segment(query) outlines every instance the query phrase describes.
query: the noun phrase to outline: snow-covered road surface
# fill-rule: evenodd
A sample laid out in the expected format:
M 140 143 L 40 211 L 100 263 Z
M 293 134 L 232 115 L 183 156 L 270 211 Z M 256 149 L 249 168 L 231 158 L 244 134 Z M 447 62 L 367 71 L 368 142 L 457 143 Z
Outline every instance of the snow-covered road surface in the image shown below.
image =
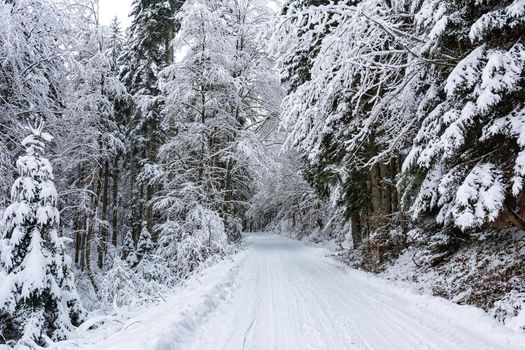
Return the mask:
M 266 234 L 246 236 L 247 249 L 232 261 L 223 263 L 204 272 L 200 278 L 178 292 L 164 303 L 129 322 L 131 326 L 94 345 L 92 349 L 129 349 L 239 350 L 243 349 L 308 350 L 344 350 L 363 349 L 386 350 L 420 350 L 435 349 L 446 350 L 525 349 L 525 335 L 505 328 L 479 310 L 472 307 L 456 305 L 439 298 L 416 295 L 369 274 L 346 268 L 327 256 L 325 250 L 306 246 L 300 242 L 279 236 Z

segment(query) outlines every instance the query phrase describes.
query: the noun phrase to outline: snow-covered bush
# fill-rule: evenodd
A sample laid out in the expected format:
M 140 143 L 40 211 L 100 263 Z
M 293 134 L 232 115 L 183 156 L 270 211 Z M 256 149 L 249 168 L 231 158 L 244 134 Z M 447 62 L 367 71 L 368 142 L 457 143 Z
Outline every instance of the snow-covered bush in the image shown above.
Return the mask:
M 130 266 L 129 262 L 121 260 L 118 256 L 113 256 L 111 264 L 104 276 L 100 279 L 98 296 L 99 302 L 102 307 L 113 306 L 114 312 L 124 308 L 129 311 L 135 310 L 142 305 L 157 301 L 162 300 L 164 294 L 168 293 L 169 289 L 165 282 L 167 278 L 163 274 L 169 273 L 166 269 L 165 265 L 160 261 L 156 263 L 149 259 L 143 259 L 137 264 Z
M 171 288 L 187 279 L 193 273 L 206 264 L 212 263 L 232 252 L 234 248 L 228 242 L 223 221 L 218 213 L 198 205 L 190 211 L 184 223 L 169 221 L 156 227 L 159 238 L 154 245 L 150 234 L 145 224 L 138 241 L 138 247 L 135 248 L 130 230 L 126 235 L 122 252 L 122 259 L 116 254 L 112 254 L 110 267 L 99 282 L 99 290 L 98 294 L 102 306 L 112 305 L 119 309 L 125 306 L 131 310 L 142 304 L 157 301 L 167 294 Z
M 176 280 L 183 280 L 190 276 L 192 272 L 199 268 L 203 263 L 212 261 L 225 255 L 232 252 L 233 247 L 228 242 L 227 237 L 222 219 L 216 212 L 198 206 L 189 213 L 187 221 L 181 224 L 173 221 L 168 221 L 158 227 L 160 236 L 156 253 L 161 261 L 166 261 L 169 270 Z
M 134 267 L 139 261 L 136 250 L 132 235 L 132 231 L 128 230 L 124 238 L 122 249 L 122 259 L 127 262 L 129 266 Z
M 525 331 L 525 292 L 513 289 L 500 300 L 497 301 L 494 306 L 489 312 L 493 317 L 510 328 L 519 331 Z
M 136 254 L 137 252 L 138 259 L 143 259 L 147 254 L 151 252 L 154 247 L 151 237 L 151 235 L 147 227 L 147 222 L 143 222 L 142 225 L 142 229 L 138 240 Z

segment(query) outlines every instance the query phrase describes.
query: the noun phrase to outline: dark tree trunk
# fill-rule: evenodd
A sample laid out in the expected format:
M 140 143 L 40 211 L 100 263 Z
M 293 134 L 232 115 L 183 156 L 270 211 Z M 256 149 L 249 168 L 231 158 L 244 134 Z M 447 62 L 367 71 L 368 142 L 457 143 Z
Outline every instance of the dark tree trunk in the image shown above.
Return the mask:
M 112 177 L 113 184 L 112 185 L 112 236 L 111 241 L 113 246 L 117 246 L 118 232 L 118 208 L 119 210 L 118 186 L 119 174 L 118 167 L 119 161 L 117 156 L 114 161 Z
M 392 158 L 390 162 L 390 171 L 392 182 L 391 191 L 391 195 L 392 211 L 394 212 L 398 212 L 400 208 L 399 209 L 399 204 L 398 193 L 396 185 L 396 178 L 398 173 L 397 166 L 397 160 L 396 158 Z
M 355 214 L 353 214 L 351 220 L 351 231 L 352 237 L 353 249 L 355 249 L 361 245 L 362 241 L 362 235 L 360 221 L 359 215 Z
M 104 163 L 103 178 L 102 203 L 101 223 L 100 227 L 98 243 L 98 268 L 103 269 L 104 257 L 106 253 L 108 238 L 108 228 L 107 224 L 108 212 L 108 205 L 109 197 L 108 199 L 109 176 L 109 162 L 107 159 Z
M 84 236 L 82 233 L 82 214 L 78 213 L 75 219 L 74 229 L 75 231 L 75 263 L 77 267 L 80 262 L 80 258 L 82 249 L 82 237 Z
M 97 212 L 98 203 L 101 191 L 101 185 L 102 181 L 101 177 L 102 173 L 102 168 L 100 170 L 97 181 L 96 191 L 92 199 L 92 205 L 91 212 L 89 215 L 89 220 L 86 220 L 86 224 L 88 225 L 87 230 L 85 248 L 85 263 L 87 275 L 91 282 L 95 291 L 98 292 L 93 273 L 91 267 L 91 247 L 93 239 L 95 223 Z

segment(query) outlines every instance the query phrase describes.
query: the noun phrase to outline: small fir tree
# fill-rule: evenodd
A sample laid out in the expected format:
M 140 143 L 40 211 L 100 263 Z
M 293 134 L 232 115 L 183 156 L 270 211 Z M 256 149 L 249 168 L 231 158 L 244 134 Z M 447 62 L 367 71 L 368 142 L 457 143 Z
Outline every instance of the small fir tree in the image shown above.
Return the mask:
M 85 312 L 79 300 L 70 266 L 72 260 L 65 254 L 64 239 L 58 236 L 59 212 L 56 207 L 57 197 L 51 164 L 43 155 L 45 143 L 52 140 L 52 136 L 42 131 L 44 123 L 40 123 L 36 128 L 30 127 L 31 134 L 23 140 L 22 144 L 26 149 L 26 153 L 17 160 L 16 164 L 20 177 L 15 181 L 11 191 L 11 204 L 6 210 L 3 217 L 4 230 L 0 238 L 0 276 L 2 280 L 0 287 L 0 333 L 7 341 L 18 341 L 32 347 L 45 344 L 48 337 L 55 341 L 67 338 L 74 326 L 78 326 L 83 319 Z
M 147 222 L 143 222 L 141 231 L 137 247 L 137 255 L 140 261 L 140 259 L 141 259 L 149 252 L 153 249 L 153 243 L 151 239 L 151 235 L 147 228 Z
M 122 251 L 122 259 L 126 261 L 130 267 L 134 267 L 138 263 L 138 259 L 131 231 L 127 231 L 127 232 L 124 239 Z

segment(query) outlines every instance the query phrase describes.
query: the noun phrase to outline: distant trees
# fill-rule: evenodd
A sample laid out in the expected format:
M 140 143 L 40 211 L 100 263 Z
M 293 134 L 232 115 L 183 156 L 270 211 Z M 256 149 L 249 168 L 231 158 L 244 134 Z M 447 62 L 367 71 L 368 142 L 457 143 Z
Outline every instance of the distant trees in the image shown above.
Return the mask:
M 155 207 L 167 220 L 179 223 L 190 235 L 208 226 L 209 233 L 203 232 L 207 241 L 206 245 L 213 245 L 212 237 L 222 240 L 225 234 L 230 242 L 239 241 L 243 215 L 250 195 L 251 174 L 249 167 L 251 142 L 258 142 L 254 133 L 257 121 L 268 115 L 267 95 L 271 77 L 268 73 L 271 66 L 266 54 L 264 44 L 257 41 L 257 32 L 268 19 L 264 17 L 268 11 L 264 2 L 254 1 L 227 1 L 219 3 L 206 0 L 192 0 L 185 3 L 178 17 L 181 21 L 181 28 L 174 45 L 176 50 L 184 51 L 184 56 L 163 71 L 162 88 L 166 95 L 166 103 L 164 111 L 167 141 L 160 149 L 159 156 L 160 163 L 155 181 L 163 189 L 155 199 Z M 162 235 L 172 230 L 172 225 L 168 228 Z

